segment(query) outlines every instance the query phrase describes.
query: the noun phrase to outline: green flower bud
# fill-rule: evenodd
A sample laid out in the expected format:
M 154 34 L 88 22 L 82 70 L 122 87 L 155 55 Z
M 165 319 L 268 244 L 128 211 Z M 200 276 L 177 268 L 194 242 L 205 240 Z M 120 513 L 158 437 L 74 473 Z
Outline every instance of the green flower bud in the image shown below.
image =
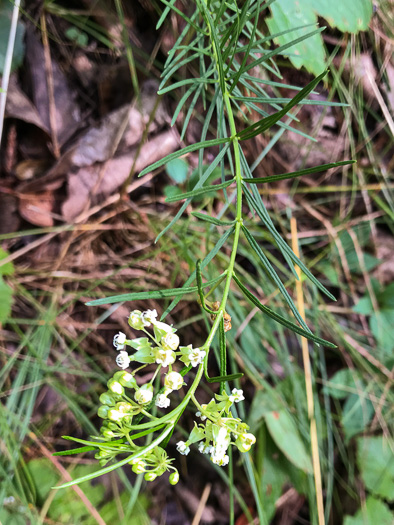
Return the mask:
M 106 438 L 108 439 L 112 439 L 112 438 L 116 437 L 113 431 L 105 429 L 105 430 L 102 431 L 102 435 Z
M 107 417 L 112 421 L 119 421 L 123 418 L 123 414 L 119 411 L 115 409 L 109 409 Z
M 120 374 L 117 379 L 120 383 L 122 385 L 125 387 L 132 388 L 137 388 L 137 383 L 134 376 L 128 372 L 124 371 L 120 371 L 122 372 L 117 372 Z
M 157 474 L 153 472 L 146 472 L 144 476 L 144 479 L 147 481 L 153 481 L 157 478 Z
M 145 472 L 146 463 L 144 461 L 140 460 L 132 464 L 132 471 L 137 474 L 141 474 L 141 473 Z
M 138 390 L 136 392 L 134 396 L 135 400 L 141 405 L 147 404 L 151 402 L 153 398 L 153 386 L 150 384 L 145 384 Z
M 171 485 L 176 485 L 178 483 L 179 479 L 179 475 L 178 471 L 174 471 L 176 472 L 171 473 L 169 477 L 169 481 Z
M 103 419 L 106 419 L 108 414 L 110 407 L 106 405 L 103 405 L 99 407 L 98 412 L 97 412 L 99 417 Z
M 104 392 L 104 393 L 100 395 L 100 402 L 104 405 L 114 406 L 115 404 L 115 400 L 113 394 L 110 392 Z
M 110 391 L 116 394 L 120 395 L 124 394 L 124 388 L 119 382 L 112 379 L 107 383 L 107 385 Z
M 142 330 L 140 329 L 144 328 L 145 324 L 142 318 L 142 312 L 138 310 L 135 310 L 131 312 L 128 320 L 128 324 L 133 328 L 137 330 Z

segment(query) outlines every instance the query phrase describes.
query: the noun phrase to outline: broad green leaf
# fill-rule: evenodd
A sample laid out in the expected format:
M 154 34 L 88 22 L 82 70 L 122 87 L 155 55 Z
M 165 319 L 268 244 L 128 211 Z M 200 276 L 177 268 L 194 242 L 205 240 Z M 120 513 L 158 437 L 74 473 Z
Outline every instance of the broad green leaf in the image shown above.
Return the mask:
M 394 321 L 394 309 L 384 309 L 371 313 L 370 322 L 370 328 L 378 344 L 381 351 L 385 354 L 391 356 L 394 348 L 394 337 L 393 333 Z
M 65 32 L 65 36 L 70 40 L 74 42 L 80 46 L 83 47 L 87 46 L 89 41 L 88 36 L 87 34 L 76 27 L 72 27 L 74 26 L 68 28 Z
M 357 439 L 357 464 L 366 487 L 371 493 L 386 499 L 391 502 L 394 501 L 394 462 L 393 443 L 382 435 L 370 437 L 361 437 Z M 375 520 L 374 525 L 378 523 L 381 523 Z
M 358 510 L 354 516 L 345 516 L 343 525 L 393 525 L 394 521 L 394 514 L 385 503 L 369 495 L 365 502 L 365 506 Z
M 267 18 L 266 21 L 271 34 L 277 33 L 307 24 L 317 23 L 317 16 L 324 17 L 332 27 L 336 27 L 342 31 L 356 33 L 367 29 L 372 15 L 372 0 L 351 0 L 347 1 L 339 0 L 300 0 L 296 2 L 292 0 L 276 0 L 270 7 L 273 18 Z M 294 66 L 298 68 L 305 66 L 311 73 L 318 74 L 325 66 L 325 52 L 321 35 L 315 35 L 289 48 L 289 57 Z M 305 34 L 305 29 L 298 29 L 292 33 L 275 36 L 274 41 L 280 45 L 290 44 L 292 40 Z
M 168 197 L 165 202 L 176 202 L 180 200 L 187 199 L 200 196 L 211 192 L 215 192 L 222 189 L 226 188 L 235 182 L 235 179 L 231 179 L 233 180 L 226 181 L 220 184 L 207 186 L 200 188 L 172 197 Z
M 174 159 L 176 159 L 186 154 L 200 149 L 227 143 L 230 142 L 230 138 L 222 138 L 220 139 L 215 139 L 197 143 L 188 146 L 171 154 L 170 154 L 142 170 L 138 177 L 140 177 L 168 163 Z
M 341 422 L 347 442 L 354 436 L 364 431 L 374 415 L 374 408 L 370 400 L 367 398 L 362 397 L 356 394 L 350 394 L 347 398 L 344 404 L 341 416 Z
M 181 288 L 159 290 L 148 292 L 137 292 L 113 296 L 106 298 L 90 301 L 85 304 L 88 306 L 95 306 L 120 302 L 150 299 L 159 299 L 168 297 L 172 297 L 188 293 L 197 292 L 197 286 Z M 221 279 L 221 276 L 213 279 L 202 284 L 205 288 L 217 282 Z
M 301 170 L 294 172 L 271 176 L 251 179 L 247 178 L 243 179 L 250 184 L 265 183 L 275 182 L 280 180 L 284 180 L 301 176 L 308 174 L 316 173 L 330 169 L 336 167 L 356 163 L 356 160 L 351 160 L 347 161 L 344 161 L 333 163 L 326 164 Z
M 235 281 L 241 290 L 248 299 L 267 316 L 270 317 L 280 324 L 288 328 L 292 331 L 308 339 L 313 341 L 318 344 L 321 344 L 326 347 L 333 348 L 337 346 L 313 334 L 306 331 L 302 328 L 295 324 L 261 303 L 240 281 L 234 273 L 233 277 Z
M 328 394 L 332 397 L 338 399 L 344 399 L 351 394 L 356 392 L 358 388 L 363 390 L 365 387 L 364 383 L 360 381 L 360 374 L 356 371 L 348 369 L 342 369 L 337 372 L 329 381 L 323 388 L 323 391 Z
M 0 266 L 0 275 L 13 275 L 14 271 L 14 266 L 12 262 L 11 261 L 7 263 Z M 0 262 L 4 259 L 9 256 L 9 253 L 4 250 L 0 247 Z
M 163 190 L 164 195 L 167 197 L 172 197 L 178 195 L 182 193 L 182 190 L 177 186 L 170 185 L 166 185 Z
M 187 161 L 181 158 L 177 158 L 169 162 L 165 165 L 165 169 L 170 178 L 177 184 L 181 184 L 186 181 L 189 167 L 189 165 Z
M 59 479 L 59 474 L 54 469 L 50 461 L 45 458 L 40 458 L 36 459 L 33 459 L 28 462 L 26 466 L 30 474 L 35 486 L 37 497 L 37 503 L 40 507 L 47 497 L 52 487 Z
M 294 421 L 287 411 L 282 409 L 283 410 L 269 412 L 265 414 L 265 420 L 269 431 L 273 439 L 278 447 L 289 460 L 291 462 L 296 466 L 305 472 L 312 473 L 312 465 L 310 455 L 307 451 L 306 447 L 299 434 L 296 423 Z
M 355 312 L 364 315 L 370 315 L 374 311 L 372 302 L 370 297 L 369 296 L 365 296 L 359 300 L 356 305 L 353 306 L 352 309 Z

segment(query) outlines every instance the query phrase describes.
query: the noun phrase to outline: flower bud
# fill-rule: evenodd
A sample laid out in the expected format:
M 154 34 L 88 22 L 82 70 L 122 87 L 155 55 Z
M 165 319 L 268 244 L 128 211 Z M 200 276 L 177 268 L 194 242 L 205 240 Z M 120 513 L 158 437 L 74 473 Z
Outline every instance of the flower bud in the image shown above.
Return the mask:
M 165 386 L 170 388 L 172 390 L 179 390 L 183 385 L 183 379 L 182 375 L 177 372 L 171 372 L 165 376 Z
M 141 405 L 147 404 L 151 402 L 153 397 L 153 386 L 150 384 L 146 384 L 141 387 L 141 388 L 137 390 L 134 396 L 135 400 Z
M 124 389 L 122 385 L 119 382 L 112 379 L 108 381 L 107 385 L 109 389 L 112 393 L 120 395 L 124 394 Z
M 169 477 L 169 481 L 171 485 L 176 485 L 178 483 L 179 479 L 179 475 L 178 471 L 174 471 L 176 472 L 171 473 Z
M 104 393 L 100 395 L 100 401 L 103 405 L 114 406 L 115 404 L 115 400 L 111 392 L 104 392 Z
M 135 378 L 131 373 L 124 371 L 120 371 L 115 373 L 114 377 L 122 386 L 130 388 L 136 388 L 137 384 Z
M 132 464 L 132 471 L 136 474 L 140 474 L 144 472 L 145 472 L 146 463 L 144 461 L 140 460 L 136 460 L 135 463 L 131 462 L 129 463 Z
M 123 418 L 123 414 L 119 411 L 115 409 L 110 409 L 108 412 L 107 417 L 112 421 L 119 421 Z
M 147 481 L 153 481 L 157 478 L 157 474 L 153 472 L 146 472 L 144 476 L 144 479 Z
M 111 439 L 115 437 L 114 431 L 105 429 L 105 430 L 102 431 L 103 438 L 104 437 L 108 439 Z
M 128 323 L 131 327 L 137 330 L 141 330 L 145 326 L 143 321 L 142 318 L 142 312 L 138 310 L 135 310 L 131 312 L 129 316 Z
M 125 346 L 126 339 L 126 335 L 124 333 L 120 332 L 119 333 L 115 335 L 113 339 L 113 343 L 114 347 L 118 350 L 122 350 Z
M 164 349 L 167 350 L 175 350 L 178 348 L 179 344 L 180 341 L 178 336 L 174 333 L 168 333 L 161 339 L 161 343 Z
M 105 419 L 107 418 L 108 412 L 110 408 L 108 405 L 101 405 L 99 408 L 97 413 L 100 418 Z

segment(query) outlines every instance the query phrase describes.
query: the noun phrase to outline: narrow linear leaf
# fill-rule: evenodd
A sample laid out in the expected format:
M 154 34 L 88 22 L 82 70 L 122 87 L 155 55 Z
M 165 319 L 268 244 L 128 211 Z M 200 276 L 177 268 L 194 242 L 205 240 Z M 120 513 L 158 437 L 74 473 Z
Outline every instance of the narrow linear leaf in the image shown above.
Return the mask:
M 316 343 L 324 346 L 330 348 L 336 348 L 336 345 L 310 333 L 305 330 L 294 323 L 290 321 L 261 303 L 240 281 L 233 273 L 233 278 L 241 290 L 248 299 L 259 309 L 266 315 L 296 333 Z
M 98 448 L 91 446 L 85 446 L 83 447 L 79 447 L 74 449 L 56 452 L 51 455 L 56 456 L 64 456 L 77 454 L 95 450 Z
M 203 148 L 206 148 L 223 144 L 230 142 L 230 138 L 223 138 L 219 139 L 215 139 L 197 143 L 188 146 L 171 154 L 170 154 L 149 166 L 140 172 L 139 177 L 141 177 L 146 174 L 162 166 L 172 160 L 191 152 L 196 151 Z
M 263 104 L 278 104 L 289 103 L 292 99 L 288 98 L 272 97 L 261 97 L 259 96 L 255 97 L 233 96 L 231 99 L 244 102 L 253 102 Z M 334 107 L 349 107 L 350 105 L 346 103 L 325 101 L 317 100 L 303 99 L 297 104 L 304 105 L 314 105 Z
M 165 202 L 176 202 L 185 199 L 191 198 L 209 193 L 213 191 L 217 191 L 225 188 L 229 186 L 235 182 L 235 178 L 224 182 L 220 184 L 207 186 L 189 191 L 182 194 L 176 195 L 172 197 L 168 197 Z
M 216 83 L 218 82 L 214 79 L 210 79 L 206 77 L 204 78 L 197 78 L 185 79 L 181 81 L 177 82 L 158 91 L 158 95 L 162 95 L 181 87 L 192 84 L 196 87 L 196 85 L 209 83 L 211 84 Z M 214 70 L 210 70 L 211 74 Z
M 333 163 L 325 164 L 293 172 L 272 176 L 257 178 L 249 179 L 251 178 L 244 178 L 245 182 L 253 184 L 273 182 L 297 177 L 309 174 L 316 173 L 327 170 L 331 168 L 353 164 L 357 162 L 356 160 L 349 160 L 347 161 L 342 161 Z
M 291 297 L 277 274 L 268 259 L 265 255 L 256 241 L 247 229 L 243 226 L 241 226 L 247 240 L 252 248 L 257 254 L 260 260 L 270 276 L 275 283 L 278 287 L 284 298 L 287 304 L 293 313 L 295 317 L 298 322 L 306 331 L 312 333 L 299 313 Z
M 149 292 L 137 292 L 113 296 L 106 298 L 90 301 L 85 304 L 88 306 L 96 306 L 110 304 L 119 302 L 152 299 L 158 299 L 177 296 L 198 291 L 197 285 L 192 287 L 188 287 L 171 289 L 158 290 Z M 202 284 L 205 287 L 211 286 L 220 280 L 222 275 Z
M 277 112 L 274 114 L 264 118 L 238 133 L 237 136 L 240 140 L 246 140 L 254 137 L 273 126 L 276 122 L 282 118 L 296 105 L 306 97 L 327 74 L 329 70 L 326 70 L 312 81 L 295 96 L 282 110 Z
M 174 4 L 175 4 L 176 0 L 170 0 L 169 5 L 166 6 L 161 15 L 158 22 L 157 21 L 156 30 L 157 30 L 160 28 L 171 9 Z
M 220 226 L 228 226 L 233 225 L 235 221 L 223 221 L 216 218 L 200 212 L 192 212 L 191 215 L 203 221 Z
M 226 89 L 224 74 L 224 68 L 221 48 L 220 47 L 217 36 L 217 31 L 214 24 L 211 16 L 207 6 L 203 0 L 202 2 L 198 2 L 200 8 L 203 12 L 203 15 L 206 20 L 206 22 L 210 29 L 210 38 L 212 38 L 213 48 L 215 57 L 217 64 L 217 68 L 219 79 L 219 83 L 222 93 L 225 93 Z
M 197 25 L 189 18 L 179 9 L 174 5 L 173 6 L 174 2 L 165 0 L 160 1 L 175 12 L 182 18 L 192 27 L 197 31 L 201 33 L 206 34 L 205 33 L 202 28 L 201 28 Z

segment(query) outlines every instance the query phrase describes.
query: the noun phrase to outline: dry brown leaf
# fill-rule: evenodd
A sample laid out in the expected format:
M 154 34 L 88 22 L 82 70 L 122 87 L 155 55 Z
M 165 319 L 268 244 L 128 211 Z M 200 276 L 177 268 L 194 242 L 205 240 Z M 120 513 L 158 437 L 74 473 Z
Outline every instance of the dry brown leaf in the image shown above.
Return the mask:
M 33 104 L 23 92 L 20 88 L 15 73 L 10 78 L 9 88 L 7 92 L 7 98 L 5 112 L 5 117 L 18 119 L 36 126 L 49 134 L 49 128 L 45 125 Z
M 75 99 L 75 94 L 69 87 L 66 76 L 61 70 L 53 57 L 51 57 L 54 88 L 56 127 L 58 141 L 60 145 L 64 144 L 75 132 L 79 127 L 81 119 L 80 111 Z M 29 75 L 32 88 L 32 96 L 34 104 L 46 128 L 50 130 L 49 105 L 48 89 L 43 47 L 40 41 L 34 32 L 33 28 L 29 26 L 26 31 L 26 56 L 27 70 Z
M 128 154 L 108 160 L 105 164 L 97 163 L 92 166 L 86 166 L 81 168 L 75 173 L 71 173 L 68 178 L 68 197 L 62 207 L 62 213 L 67 222 L 73 221 L 86 207 L 89 203 L 94 204 L 98 202 L 104 197 L 109 195 L 116 191 L 127 179 L 133 165 L 135 151 Z M 174 130 L 170 130 L 155 137 L 143 146 L 137 160 L 135 168 L 136 173 L 140 171 L 150 164 L 153 163 L 177 149 L 179 146 L 179 140 L 178 136 Z
M 54 194 L 50 191 L 46 191 L 38 194 L 24 194 L 20 196 L 19 207 L 20 215 L 29 222 L 35 225 L 45 227 L 50 227 L 54 225 L 54 220 L 51 214 L 54 208 L 55 202 Z

